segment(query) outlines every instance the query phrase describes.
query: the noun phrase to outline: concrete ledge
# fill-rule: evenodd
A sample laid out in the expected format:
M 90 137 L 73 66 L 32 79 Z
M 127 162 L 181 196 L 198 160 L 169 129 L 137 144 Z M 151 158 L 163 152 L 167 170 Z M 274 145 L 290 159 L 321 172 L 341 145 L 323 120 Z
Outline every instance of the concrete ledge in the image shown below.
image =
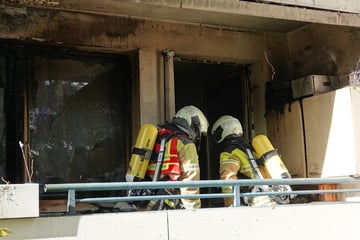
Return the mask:
M 360 2 L 357 0 L 339 0 L 335 1 L 313 0 L 311 1 L 307 0 L 262 0 L 262 2 L 267 3 L 271 3 L 286 4 L 293 5 L 299 7 L 304 7 L 302 6 L 313 8 L 323 9 L 335 11 L 341 11 L 353 13 L 359 13 L 360 9 Z
M 0 227 L 9 229 L 12 233 L 8 236 L 12 239 L 78 239 L 133 239 L 187 240 L 200 239 L 241 239 L 249 236 L 253 240 L 274 240 L 291 238 L 292 240 L 317 239 L 337 240 L 342 239 L 353 239 L 358 233 L 357 213 L 360 212 L 360 203 L 316 203 L 314 204 L 288 205 L 270 207 L 211 208 L 207 209 L 152 212 L 107 213 L 83 215 L 0 220 Z
M 131 212 L 109 213 L 101 213 L 85 215 L 57 216 L 53 216 L 36 218 L 0 220 L 0 228 L 6 228 L 10 230 L 9 239 L 23 239 L 42 240 L 47 239 L 62 240 L 66 239 L 87 240 L 98 239 L 102 240 L 121 239 L 129 239 L 134 240 L 139 239 L 143 240 L 147 239 L 168 240 L 167 211 L 158 212 Z
M 240 239 L 249 237 L 253 240 L 269 240 L 290 239 L 294 240 L 313 239 L 325 239 L 329 240 L 350 239 L 358 235 L 358 226 L 356 213 L 360 210 L 360 204 L 306 204 L 302 205 L 287 205 L 272 207 L 253 207 L 231 208 L 221 208 L 209 210 L 204 209 L 194 212 L 189 211 L 173 212 L 169 212 L 169 239 L 176 239 L 189 240 L 201 237 L 201 239 Z
M 0 219 L 13 218 L 39 217 L 39 188 L 38 184 L 4 184 L 0 186 Z

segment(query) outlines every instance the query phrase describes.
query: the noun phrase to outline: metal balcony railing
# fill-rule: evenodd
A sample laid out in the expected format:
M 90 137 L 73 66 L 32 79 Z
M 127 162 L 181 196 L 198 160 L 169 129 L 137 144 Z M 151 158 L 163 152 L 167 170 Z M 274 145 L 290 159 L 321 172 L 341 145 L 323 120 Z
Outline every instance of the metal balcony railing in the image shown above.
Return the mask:
M 260 180 L 252 179 L 226 180 L 210 180 L 167 182 L 116 182 L 76 183 L 54 184 L 44 184 L 44 192 L 52 193 L 53 192 L 67 192 L 68 196 L 67 205 L 67 212 L 70 214 L 75 214 L 76 210 L 76 203 L 89 203 L 112 202 L 128 202 L 149 200 L 174 199 L 181 199 L 185 198 L 190 199 L 201 198 L 199 199 L 234 198 L 233 207 L 241 207 L 240 197 L 246 197 L 270 195 L 295 195 L 318 194 L 333 193 L 356 192 L 360 192 L 360 188 L 342 189 L 310 190 L 295 190 L 283 192 L 275 192 L 271 191 L 267 192 L 251 192 L 241 193 L 240 189 L 244 187 L 260 185 L 288 185 L 292 186 L 297 185 L 341 184 L 346 183 L 360 183 L 360 179 L 348 177 L 344 178 L 305 178 L 283 179 L 264 179 Z M 186 187 L 213 188 L 222 187 L 225 186 L 233 186 L 233 193 L 203 193 L 192 195 L 161 195 L 137 196 L 100 197 L 88 198 L 76 198 L 76 192 L 103 191 L 142 189 L 155 189 L 178 188 Z

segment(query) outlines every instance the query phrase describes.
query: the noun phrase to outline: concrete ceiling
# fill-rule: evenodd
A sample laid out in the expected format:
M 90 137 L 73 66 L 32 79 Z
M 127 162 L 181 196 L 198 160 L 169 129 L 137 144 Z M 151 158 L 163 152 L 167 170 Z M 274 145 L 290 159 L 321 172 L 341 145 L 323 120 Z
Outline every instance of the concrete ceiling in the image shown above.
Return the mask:
M 287 6 L 250 1 L 228 0 L 120 0 L 63 0 L 54 5 L 47 6 L 65 10 L 78 11 L 143 18 L 199 24 L 232 29 L 236 30 L 243 29 L 261 30 L 279 32 L 288 32 L 310 23 L 315 23 L 339 25 L 360 27 L 360 17 L 356 14 L 328 11 Z M 55 1 L 49 1 L 50 4 Z
M 203 5 L 190 5 L 186 7 L 184 5 L 178 6 L 163 4 L 144 4 L 134 3 L 132 4 L 127 4 L 124 13 L 128 15 L 153 19 L 159 19 L 167 21 L 173 21 L 215 26 L 227 28 L 264 30 L 280 32 L 288 32 L 307 24 L 307 22 L 294 20 L 270 18 L 271 17 L 253 15 L 252 13 L 246 14 L 226 8 L 214 6 L 203 7 Z M 255 3 L 247 3 L 247 8 L 254 8 L 254 10 L 258 9 L 264 4 L 260 5 Z M 198 0 L 198 3 L 203 0 Z
M 198 24 L 216 26 L 227 28 L 242 29 L 248 29 L 263 30 L 281 32 L 286 32 L 291 31 L 298 28 L 308 23 L 300 21 L 298 21 L 275 19 L 266 17 L 262 17 L 245 15 L 229 13 L 226 14 L 221 12 L 207 11 L 198 10 L 192 9 L 184 9 L 172 8 L 168 9 L 162 8 L 157 8 L 152 11 L 143 11 L 147 14 L 143 14 L 140 16 L 145 16 L 149 18 L 153 18 L 165 20 L 184 22 Z

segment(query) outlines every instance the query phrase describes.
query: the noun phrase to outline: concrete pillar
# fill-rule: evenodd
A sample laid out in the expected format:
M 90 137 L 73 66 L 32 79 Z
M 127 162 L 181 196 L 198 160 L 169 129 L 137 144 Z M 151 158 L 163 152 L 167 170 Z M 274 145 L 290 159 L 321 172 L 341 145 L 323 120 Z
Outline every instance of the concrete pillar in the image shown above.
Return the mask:
M 164 88 L 161 74 L 162 70 L 161 57 L 161 53 L 156 51 L 155 49 L 147 49 L 144 48 L 139 50 L 139 101 L 140 123 L 141 125 L 147 123 L 157 124 L 163 121 L 164 117 Z

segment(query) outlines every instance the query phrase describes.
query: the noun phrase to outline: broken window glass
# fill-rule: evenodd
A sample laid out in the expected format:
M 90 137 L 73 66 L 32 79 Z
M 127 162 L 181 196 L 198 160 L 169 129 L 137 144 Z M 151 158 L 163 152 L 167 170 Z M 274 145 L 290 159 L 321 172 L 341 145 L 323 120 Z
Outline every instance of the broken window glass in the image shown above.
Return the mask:
M 129 69 L 122 64 L 115 61 L 108 61 L 96 59 L 56 59 L 41 57 L 36 57 L 33 61 L 33 77 L 29 90 L 29 114 L 30 150 L 31 154 L 30 165 L 33 170 L 33 181 L 46 183 L 73 182 L 123 181 L 126 162 L 126 155 L 124 149 L 125 141 L 128 128 L 127 125 L 129 117 Z

